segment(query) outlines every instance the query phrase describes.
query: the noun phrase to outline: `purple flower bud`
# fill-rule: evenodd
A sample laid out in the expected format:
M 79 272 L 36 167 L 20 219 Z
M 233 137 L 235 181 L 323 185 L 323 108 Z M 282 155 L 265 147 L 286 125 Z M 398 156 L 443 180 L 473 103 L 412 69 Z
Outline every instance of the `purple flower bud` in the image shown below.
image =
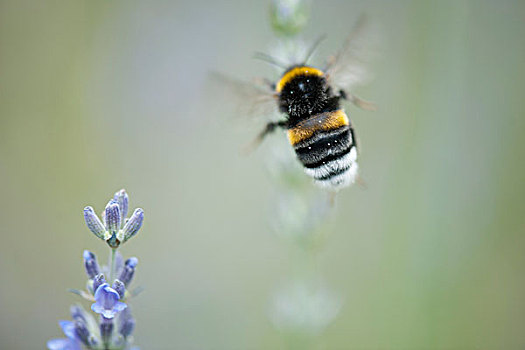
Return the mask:
M 116 234 L 120 229 L 121 223 L 119 206 L 117 201 L 111 200 L 107 205 L 105 209 L 105 213 L 106 227 L 110 235 Z
M 132 237 L 138 232 L 142 225 L 144 217 L 144 213 L 143 209 L 139 208 L 137 208 L 134 212 L 129 220 L 128 220 L 123 229 L 124 238 L 124 242 L 128 240 Z
M 76 335 L 74 323 L 70 321 L 59 321 L 59 324 L 67 338 L 57 339 L 53 339 L 47 342 L 48 349 L 53 350 L 82 350 L 81 343 Z
M 97 289 L 102 285 L 106 283 L 106 282 L 105 278 L 103 274 L 99 274 L 93 278 L 93 293 L 96 293 Z
M 108 344 L 110 340 L 113 331 L 114 325 L 112 318 L 108 318 L 102 317 L 102 319 L 100 325 L 100 331 L 103 343 Z
M 129 337 L 132 333 L 135 327 L 135 320 L 132 316 L 130 310 L 129 312 L 129 308 L 128 308 L 122 312 L 119 316 L 119 333 L 125 338 Z
M 122 299 L 123 299 L 125 295 L 125 287 L 124 283 L 117 279 L 116 279 L 113 284 L 112 287 L 119 295 L 121 300 Z
M 70 307 L 70 313 L 72 317 L 73 320 L 82 320 L 85 322 L 87 321 L 86 317 L 86 313 L 81 306 L 75 304 Z
M 92 337 L 85 322 L 80 320 L 75 320 L 74 323 L 74 327 L 76 336 L 84 345 L 89 346 L 90 344 L 90 338 L 93 338 Z
M 132 334 L 136 324 L 136 322 L 134 318 L 131 318 L 121 325 L 120 333 L 121 333 L 123 337 L 127 338 L 128 337 Z
M 89 323 L 94 324 L 95 322 L 91 314 L 87 312 L 80 305 L 76 304 L 70 307 L 70 311 L 75 327 L 75 333 L 78 339 L 79 339 L 87 346 L 92 348 L 97 346 L 97 339 L 94 334 L 93 335 L 89 329 Z
M 104 226 L 98 217 L 95 213 L 92 207 L 89 206 L 84 208 L 84 216 L 86 224 L 92 233 L 96 235 L 98 238 L 105 239 L 105 232 L 106 230 Z
M 81 341 L 64 338 L 60 338 L 62 339 L 53 339 L 47 342 L 47 348 L 50 350 L 82 350 L 82 347 L 80 342 Z
M 114 198 L 118 203 L 119 205 L 120 213 L 121 223 L 123 223 L 128 211 L 128 205 L 129 199 L 127 194 L 125 190 L 121 188 L 121 190 L 115 193 Z
M 100 269 L 96 259 L 96 257 L 92 252 L 85 250 L 83 254 L 85 268 L 87 274 L 90 279 L 93 279 L 96 275 L 100 273 Z
M 132 258 L 127 259 L 124 266 L 122 271 L 119 277 L 119 280 L 123 282 L 126 287 L 129 285 L 133 278 L 135 270 L 135 268 L 138 263 L 138 259 L 134 257 L 130 257 Z
M 119 301 L 120 297 L 119 294 L 106 283 L 98 287 L 94 295 L 96 303 L 92 304 L 91 309 L 96 313 L 101 314 L 104 318 L 111 319 L 117 314 L 126 308 L 128 306 L 124 303 Z
M 58 322 L 62 330 L 66 336 L 67 337 L 70 339 L 76 339 L 76 334 L 74 330 L 74 323 L 70 321 L 63 320 Z
M 101 213 L 102 222 L 104 226 L 105 228 L 106 226 L 106 213 L 104 209 Z

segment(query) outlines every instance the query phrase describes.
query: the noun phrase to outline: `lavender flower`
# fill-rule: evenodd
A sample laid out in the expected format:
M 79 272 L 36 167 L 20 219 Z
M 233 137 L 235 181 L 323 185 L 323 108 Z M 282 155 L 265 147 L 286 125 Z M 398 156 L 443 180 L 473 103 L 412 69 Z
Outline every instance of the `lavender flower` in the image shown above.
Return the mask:
M 128 306 L 124 301 L 135 294 L 125 292 L 132 280 L 138 260 L 134 257 L 127 259 L 124 264 L 122 255 L 116 250 L 121 244 L 137 234 L 142 225 L 144 214 L 142 209 L 136 209 L 129 220 L 125 218 L 128 211 L 128 196 L 124 189 L 115 193 L 114 197 L 107 205 L 100 220 L 91 207 L 85 207 L 84 212 L 84 219 L 91 232 L 108 243 L 110 247 L 110 256 L 108 266 L 99 266 L 95 254 L 87 250 L 83 252 L 84 267 L 88 277 L 87 286 L 87 291 L 72 289 L 71 291 L 92 302 L 91 310 L 100 315 L 98 323 L 94 317 L 79 305 L 72 305 L 71 310 L 72 321 L 59 321 L 66 338 L 48 340 L 47 347 L 52 350 L 79 350 L 84 349 L 96 350 L 105 349 L 138 350 L 132 344 L 133 340 L 132 333 L 135 327 L 135 320 L 132 316 Z
M 120 213 L 120 217 L 121 223 L 124 223 L 124 221 L 127 215 L 128 210 L 129 198 L 125 190 L 121 189 L 120 191 L 116 192 L 114 196 L 114 200 L 118 202 Z
M 106 348 L 107 348 L 107 344 L 111 343 L 110 342 L 114 327 L 113 319 L 112 318 L 108 318 L 102 317 L 101 323 L 100 326 L 100 331 L 103 343 L 106 344 Z
M 137 207 L 129 220 L 125 225 L 123 229 L 123 241 L 125 242 L 134 236 L 138 231 L 141 228 L 144 217 L 144 213 L 142 209 Z
M 91 335 L 87 325 L 85 321 L 81 319 L 78 319 L 74 321 L 75 333 L 77 337 L 84 345 L 88 346 L 95 345 L 96 343 L 93 339 Z
M 119 277 L 119 280 L 123 282 L 125 286 L 129 285 L 134 275 L 136 265 L 138 264 L 138 259 L 134 257 L 127 259 L 121 273 Z
M 71 350 L 82 349 L 82 344 L 91 349 L 97 348 L 97 346 L 100 342 L 97 336 L 98 332 L 94 328 L 96 323 L 93 317 L 89 314 L 79 305 L 73 305 L 70 310 L 73 321 L 60 321 L 59 323 L 63 331 L 67 338 L 55 339 L 50 340 L 47 344 L 48 349 L 57 350 Z
M 106 284 L 106 282 L 105 278 L 103 274 L 100 274 L 96 276 L 95 277 L 93 280 L 92 291 L 94 294 L 95 292 L 102 284 Z
M 125 291 L 126 291 L 124 283 L 117 279 L 113 282 L 112 288 L 119 294 L 120 298 L 120 299 L 124 299 L 125 295 Z
M 86 224 L 93 234 L 94 234 L 99 238 L 106 240 L 109 238 L 106 234 L 106 229 L 104 225 L 95 213 L 92 207 L 88 206 L 84 208 L 84 216 Z
M 91 316 L 79 305 L 72 305 L 70 309 L 70 312 L 73 319 L 74 320 L 80 319 L 86 321 L 84 322 L 88 322 L 88 318 Z
M 86 272 L 89 278 L 92 279 L 97 275 L 100 273 L 100 269 L 96 259 L 96 257 L 92 252 L 85 250 L 83 254 L 84 261 L 84 265 L 86 270 Z
M 134 329 L 135 325 L 135 319 L 132 317 L 131 312 L 129 308 L 127 308 L 121 312 L 118 317 L 119 331 L 121 335 L 125 338 L 128 338 L 132 333 Z
M 82 350 L 82 345 L 75 331 L 75 327 L 73 322 L 63 320 L 58 322 L 60 326 L 67 338 L 53 339 L 47 342 L 47 346 L 49 350 Z
M 91 347 L 96 346 L 99 342 L 98 335 L 96 331 L 96 325 L 97 323 L 92 315 L 85 310 L 79 305 L 73 305 L 70 309 L 71 316 L 75 325 L 75 331 L 78 338 L 86 345 Z
M 116 200 L 111 200 L 107 205 L 105 209 L 105 216 L 106 228 L 110 236 L 109 240 L 106 240 L 112 248 L 116 248 L 120 243 L 117 237 L 117 234 L 120 229 L 121 225 L 121 219 L 119 205 Z
M 124 303 L 119 301 L 120 297 L 119 293 L 112 288 L 106 283 L 99 286 L 95 292 L 95 298 L 96 302 L 90 308 L 95 312 L 102 315 L 105 319 L 112 319 L 117 314 L 128 306 Z
M 97 216 L 92 207 L 89 206 L 84 208 L 84 216 L 86 224 L 93 234 L 107 242 L 111 248 L 117 248 L 124 242 L 136 235 L 141 227 L 144 219 L 144 211 L 140 208 L 135 209 L 131 217 L 128 221 L 126 217 L 129 205 L 129 199 L 127 193 L 123 189 L 115 193 L 114 198 L 108 202 L 103 213 L 102 222 Z

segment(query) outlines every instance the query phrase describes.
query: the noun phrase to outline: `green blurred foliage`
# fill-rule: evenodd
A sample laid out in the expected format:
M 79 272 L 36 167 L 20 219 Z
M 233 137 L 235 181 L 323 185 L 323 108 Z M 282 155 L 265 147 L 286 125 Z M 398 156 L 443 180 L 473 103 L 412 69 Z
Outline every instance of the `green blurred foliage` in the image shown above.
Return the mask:
M 310 3 L 305 0 L 272 0 L 270 3 L 270 20 L 272 27 L 276 33 L 276 34 L 286 36 L 293 36 L 301 32 L 308 22 L 310 9 L 309 8 Z
M 136 340 L 145 349 L 280 349 L 286 344 L 268 319 L 268 300 L 276 285 L 287 278 L 293 263 L 289 249 L 272 232 L 273 185 L 262 160 L 269 147 L 266 143 L 251 157 L 239 157 L 239 149 L 259 130 L 231 126 L 235 120 L 213 106 L 230 103 L 206 94 L 207 72 L 215 69 L 247 80 L 255 76 L 277 77 L 266 65 L 249 59 L 254 51 L 269 51 L 273 38 L 267 2 L 225 1 L 39 1 L 1 0 L 0 5 L 0 227 L 0 306 L 0 349 L 41 349 L 47 339 L 60 335 L 56 320 L 68 317 L 68 305 L 78 299 L 65 289 L 83 287 L 82 251 L 89 248 L 104 257 L 107 249 L 83 226 L 82 207 L 92 204 L 100 212 L 111 194 L 124 186 L 129 191 L 132 207 L 142 206 L 147 214 L 141 234 L 123 248 L 122 254 L 139 256 L 136 284 L 147 288 L 133 304 L 137 321 Z M 305 28 L 307 39 L 329 34 L 317 57 L 325 57 L 336 49 L 362 11 L 383 28 L 381 57 L 372 66 L 376 80 L 356 92 L 378 104 L 379 110 L 373 114 L 347 106 L 361 141 L 361 167 L 368 189 L 354 187 L 339 194 L 335 227 L 318 262 L 326 280 L 344 299 L 338 318 L 319 339 L 321 349 L 401 348 L 516 349 L 525 347 L 524 209 L 525 87 L 524 1 L 374 1 L 312 1 L 310 24 Z M 284 137 L 281 133 L 270 138 L 268 143 Z

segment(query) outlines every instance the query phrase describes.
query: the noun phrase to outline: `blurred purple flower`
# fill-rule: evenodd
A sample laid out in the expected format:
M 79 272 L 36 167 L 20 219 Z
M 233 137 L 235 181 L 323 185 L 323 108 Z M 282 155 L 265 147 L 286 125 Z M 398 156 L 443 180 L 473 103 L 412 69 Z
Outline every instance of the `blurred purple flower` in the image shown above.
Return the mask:
M 121 312 L 118 317 L 119 331 L 121 335 L 125 338 L 129 337 L 132 333 L 135 327 L 135 319 L 132 317 L 131 312 L 129 308 L 127 308 Z
M 82 346 L 80 341 L 77 335 L 75 330 L 75 326 L 73 322 L 63 320 L 58 322 L 67 338 L 63 338 L 53 339 L 47 342 L 47 348 L 50 350 L 82 350 Z
M 107 283 L 103 283 L 105 284 L 100 285 L 95 292 L 95 298 L 96 302 L 92 304 L 91 309 L 95 312 L 102 315 L 105 319 L 112 319 L 117 314 L 126 308 L 128 306 L 124 303 L 119 301 L 120 297 L 117 291 L 112 288 Z
M 114 328 L 114 323 L 112 318 L 108 318 L 102 317 L 100 325 L 100 332 L 103 343 L 108 344 L 110 341 Z

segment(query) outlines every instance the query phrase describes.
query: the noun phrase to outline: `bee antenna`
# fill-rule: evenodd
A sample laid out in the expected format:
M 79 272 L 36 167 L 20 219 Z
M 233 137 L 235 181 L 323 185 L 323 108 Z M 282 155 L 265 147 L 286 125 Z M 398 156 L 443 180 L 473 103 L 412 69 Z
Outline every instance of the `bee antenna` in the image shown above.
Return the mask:
M 304 61 L 304 64 L 306 64 L 318 47 L 321 42 L 326 38 L 326 34 L 323 34 L 314 42 L 308 51 L 308 52 Z
M 287 68 L 285 64 L 276 60 L 275 58 L 267 54 L 260 52 L 255 52 L 255 55 L 254 53 L 253 58 L 258 59 L 267 63 L 271 64 L 280 68 L 285 69 Z

